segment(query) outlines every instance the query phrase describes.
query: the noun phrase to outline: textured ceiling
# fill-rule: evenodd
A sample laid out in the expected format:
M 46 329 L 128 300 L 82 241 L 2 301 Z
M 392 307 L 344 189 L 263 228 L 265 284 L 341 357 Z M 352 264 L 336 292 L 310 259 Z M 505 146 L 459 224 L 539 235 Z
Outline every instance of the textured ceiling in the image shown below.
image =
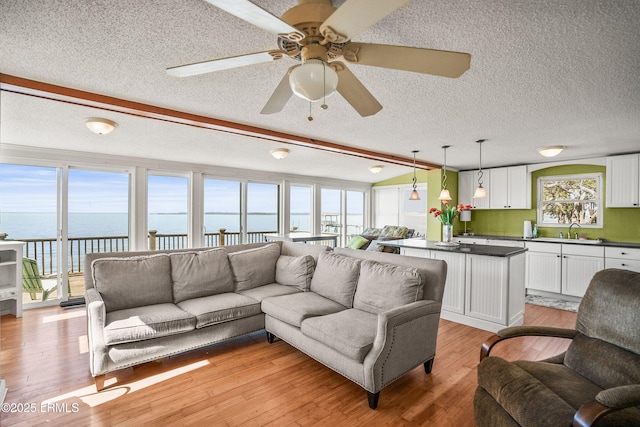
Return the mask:
M 328 98 L 329 110 L 313 109 L 314 121 L 308 122 L 309 104 L 293 96 L 281 113 L 261 116 L 260 111 L 293 61 L 289 59 L 182 79 L 167 76 L 166 67 L 277 48 L 275 37 L 200 0 L 64 1 L 1 0 L 0 7 L 0 73 L 361 148 L 408 157 L 416 149 L 420 160 L 442 164 L 442 145 L 452 145 L 447 154 L 448 165 L 459 170 L 478 167 L 477 139 L 483 138 L 483 167 L 545 162 L 534 149 L 543 145 L 567 145 L 567 149 L 555 160 L 571 160 L 640 150 L 640 0 L 414 0 L 409 7 L 399 9 L 356 37 L 355 41 L 423 47 L 471 53 L 471 67 L 461 78 L 453 79 L 357 65 L 348 66 L 385 108 L 376 115 L 362 119 L 338 94 Z M 1 143 L 210 164 L 372 182 L 410 172 L 410 168 L 388 165 L 382 173 L 374 176 L 365 169 L 374 161 L 295 147 L 287 159 L 275 162 L 267 153 L 276 143 L 172 124 L 3 92 L 1 99 Z M 94 137 L 83 127 L 84 118 L 97 115 L 111 118 L 121 125 L 107 137 Z M 260 0 L 255 2 L 278 17 L 295 3 L 291 1 Z

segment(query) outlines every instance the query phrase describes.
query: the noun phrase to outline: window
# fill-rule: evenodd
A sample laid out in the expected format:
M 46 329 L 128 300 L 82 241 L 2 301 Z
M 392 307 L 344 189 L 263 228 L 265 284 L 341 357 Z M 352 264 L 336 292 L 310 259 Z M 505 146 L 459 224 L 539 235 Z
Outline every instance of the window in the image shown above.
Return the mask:
M 602 193 L 601 188 L 602 174 L 582 174 L 578 175 L 571 175 L 551 177 L 538 177 L 538 202 L 537 207 L 538 225 L 547 226 L 560 226 L 564 227 L 575 222 L 584 227 L 602 228 L 602 214 L 600 210 Z
M 293 232 L 297 231 L 304 232 L 312 232 L 311 210 L 312 210 L 312 186 L 305 186 L 291 185 L 290 190 L 290 230 Z
M 188 221 L 188 198 L 189 184 L 188 179 L 184 177 L 160 175 L 148 175 L 148 212 L 149 246 L 151 250 L 160 250 L 185 248 L 189 245 L 187 241 Z
M 247 183 L 247 235 L 247 243 L 265 242 L 264 234 L 278 233 L 279 215 L 279 185 L 275 184 L 252 182 Z

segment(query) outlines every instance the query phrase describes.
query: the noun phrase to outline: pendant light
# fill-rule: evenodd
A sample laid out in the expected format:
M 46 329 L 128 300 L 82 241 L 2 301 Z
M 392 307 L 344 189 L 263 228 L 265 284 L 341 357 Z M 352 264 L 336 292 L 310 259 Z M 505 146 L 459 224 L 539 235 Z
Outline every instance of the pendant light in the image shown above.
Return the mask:
M 419 150 L 412 150 L 414 163 L 413 168 L 413 190 L 409 198 L 409 200 L 420 200 L 420 197 L 416 189 L 417 185 L 416 170 L 416 154 Z
M 442 146 L 442 148 L 444 152 L 444 163 L 443 168 L 442 185 L 442 189 L 438 199 L 444 202 L 448 202 L 448 201 L 452 200 L 449 192 L 447 188 L 446 187 L 447 176 L 446 175 L 446 151 L 450 146 L 446 145 L 448 146 Z
M 483 179 L 482 165 L 481 161 L 482 157 L 481 158 L 482 148 L 482 143 L 486 141 L 486 139 L 481 139 L 476 141 L 479 145 L 480 156 L 479 159 L 478 182 L 478 186 L 475 191 L 473 198 L 486 198 L 487 194 L 485 189 L 482 184 L 483 182 L 482 177 Z

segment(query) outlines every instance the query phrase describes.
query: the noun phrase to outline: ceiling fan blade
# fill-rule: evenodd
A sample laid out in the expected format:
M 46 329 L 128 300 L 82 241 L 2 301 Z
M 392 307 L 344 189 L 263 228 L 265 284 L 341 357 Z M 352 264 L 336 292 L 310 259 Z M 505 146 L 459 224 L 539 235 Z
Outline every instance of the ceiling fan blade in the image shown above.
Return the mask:
M 273 114 L 281 111 L 293 94 L 289 81 L 289 76 L 293 68 L 297 67 L 297 65 L 290 68 L 284 76 L 271 96 L 261 111 L 261 114 Z
M 347 41 L 359 34 L 364 30 L 395 10 L 401 7 L 409 4 L 409 0 L 346 0 L 320 27 L 320 32 L 326 39 L 332 42 L 342 43 Z
M 331 64 L 338 73 L 338 83 L 337 90 L 362 117 L 366 117 L 375 114 L 382 109 L 382 106 L 353 73 L 341 62 L 332 62 Z
M 186 77 L 234 68 L 267 62 L 282 58 L 284 53 L 277 50 L 249 54 L 201 62 L 185 65 L 167 68 L 166 72 L 170 75 L 177 77 Z
M 373 44 L 351 42 L 343 48 L 343 57 L 347 62 L 393 69 L 408 71 L 454 78 L 461 76 L 470 67 L 471 55 L 467 53 L 400 46 Z
M 302 40 L 305 36 L 302 32 L 248 0 L 204 0 L 209 3 L 233 15 L 273 34 L 295 41 Z

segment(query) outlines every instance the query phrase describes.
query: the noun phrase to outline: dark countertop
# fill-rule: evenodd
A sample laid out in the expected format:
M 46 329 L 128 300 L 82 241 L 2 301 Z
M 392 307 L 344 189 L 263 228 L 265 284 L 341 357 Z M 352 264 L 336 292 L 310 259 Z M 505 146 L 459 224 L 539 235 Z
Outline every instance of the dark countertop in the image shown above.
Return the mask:
M 434 250 L 465 254 L 481 255 L 499 257 L 509 257 L 523 253 L 528 249 L 514 247 L 496 246 L 477 244 L 460 244 L 457 246 L 440 246 L 436 244 L 440 242 L 425 240 L 422 238 L 409 239 L 384 241 L 378 241 L 379 245 L 403 248 Z
M 516 241 L 533 242 L 550 243 L 573 244 L 595 246 L 623 247 L 634 248 L 640 248 L 640 243 L 636 242 L 614 242 L 603 239 L 599 239 L 597 243 L 592 240 L 588 240 L 589 244 L 576 239 L 564 239 L 540 237 L 538 238 L 527 238 L 512 236 L 486 235 L 474 235 L 468 236 L 458 235 L 457 238 L 473 238 L 482 239 L 503 240 Z

